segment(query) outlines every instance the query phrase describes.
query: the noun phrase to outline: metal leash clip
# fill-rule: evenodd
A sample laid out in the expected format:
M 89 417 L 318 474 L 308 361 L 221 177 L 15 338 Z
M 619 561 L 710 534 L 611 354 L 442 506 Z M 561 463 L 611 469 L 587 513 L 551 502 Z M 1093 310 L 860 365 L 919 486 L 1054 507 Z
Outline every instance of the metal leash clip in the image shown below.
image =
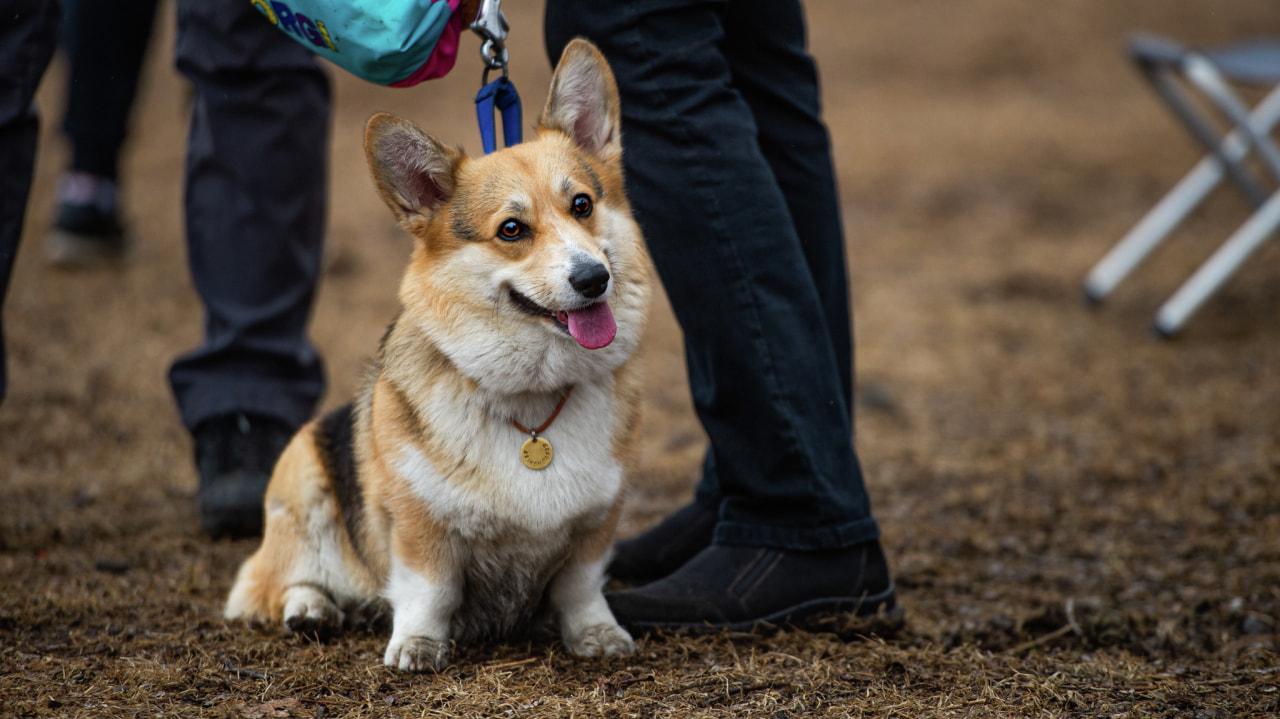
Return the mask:
M 481 54 L 486 66 L 486 76 L 488 70 L 501 69 L 505 75 L 508 59 L 508 54 L 505 44 L 509 29 L 509 25 L 500 8 L 500 0 L 481 0 L 479 12 L 469 28 L 482 38 Z
M 481 0 L 480 10 L 470 28 L 483 39 L 481 51 L 485 66 L 481 89 L 475 99 L 477 115 L 484 153 L 489 154 L 497 150 L 495 112 L 501 113 L 504 146 L 509 147 L 522 142 L 522 110 L 520 100 L 515 87 L 508 78 L 508 53 L 505 43 L 510 27 L 500 8 L 500 0 Z M 490 83 L 489 78 L 490 70 L 501 69 L 502 76 Z

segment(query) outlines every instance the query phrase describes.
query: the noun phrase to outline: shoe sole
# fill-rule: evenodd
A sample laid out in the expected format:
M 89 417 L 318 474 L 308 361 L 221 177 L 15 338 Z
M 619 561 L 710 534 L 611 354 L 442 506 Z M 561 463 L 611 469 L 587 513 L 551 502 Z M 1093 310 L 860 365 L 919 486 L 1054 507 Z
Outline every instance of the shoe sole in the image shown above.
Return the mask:
M 730 623 L 700 622 L 651 622 L 641 621 L 625 622 L 626 626 L 639 632 L 658 630 L 671 630 L 693 633 L 700 633 L 727 630 L 733 632 L 750 632 L 764 630 L 774 630 L 786 625 L 813 631 L 833 631 L 843 637 L 847 634 L 865 634 L 870 626 L 878 634 L 891 633 L 901 626 L 904 616 L 902 608 L 897 606 L 895 587 L 891 584 L 887 589 L 879 594 L 856 598 L 846 597 L 813 599 L 763 617 Z
M 127 235 L 123 235 L 117 238 L 78 234 L 56 228 L 50 232 L 46 242 L 46 257 L 53 266 L 68 268 L 78 268 L 109 265 L 122 262 L 126 255 L 129 242 Z

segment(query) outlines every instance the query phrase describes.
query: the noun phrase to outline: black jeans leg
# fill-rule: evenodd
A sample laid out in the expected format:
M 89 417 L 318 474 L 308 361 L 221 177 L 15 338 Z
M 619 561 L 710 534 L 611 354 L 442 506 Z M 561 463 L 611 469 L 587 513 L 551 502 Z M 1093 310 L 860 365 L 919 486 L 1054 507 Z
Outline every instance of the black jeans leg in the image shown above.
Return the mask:
M 548 53 L 554 58 L 573 35 L 596 41 L 611 63 L 620 86 L 628 192 L 683 331 L 695 407 L 712 443 L 698 499 L 719 502 L 720 519 L 713 541 L 804 550 L 847 546 L 879 536 L 852 441 L 850 404 L 851 364 L 842 239 L 825 130 L 817 116 L 816 78 L 805 52 L 800 5 L 790 1 L 770 10 L 773 41 L 753 48 L 762 55 L 758 63 L 744 63 L 733 43 L 743 29 L 738 3 L 683 0 L 624 2 L 580 0 L 549 3 L 546 20 Z M 761 129 L 760 123 L 785 121 L 804 152 L 789 157 L 779 128 Z M 801 97 L 785 110 L 775 107 L 781 97 Z M 792 209 L 816 215 L 796 222 Z
M 177 67 L 194 85 L 195 93 L 186 167 L 186 229 L 192 278 L 206 308 L 204 345 L 174 362 L 169 378 L 188 429 L 215 415 L 237 412 L 269 416 L 298 426 L 309 417 L 325 386 L 321 359 L 305 334 L 319 275 L 324 226 L 329 100 L 328 78 L 309 53 L 270 25 L 248 1 L 178 0 Z
M 63 0 L 64 17 L 61 35 L 69 66 L 67 102 L 63 125 L 72 147 L 72 169 L 116 179 L 119 155 L 126 136 L 129 117 L 154 21 L 157 0 Z
M 23 223 L 37 148 L 39 121 L 33 103 L 36 89 L 53 55 L 58 21 L 58 4 L 49 0 L 0 0 L 0 83 L 0 402 L 4 398 L 7 387 L 7 364 L 4 347 L 3 305 L 22 233 Z
M 735 0 L 724 12 L 726 33 L 724 52 L 730 63 L 734 86 L 750 108 L 755 119 L 760 149 L 782 191 L 819 297 L 838 366 L 849 369 L 840 373 L 843 400 L 852 413 L 853 379 L 853 345 L 842 222 L 828 131 L 821 118 L 817 66 L 806 50 L 804 18 L 796 0 Z

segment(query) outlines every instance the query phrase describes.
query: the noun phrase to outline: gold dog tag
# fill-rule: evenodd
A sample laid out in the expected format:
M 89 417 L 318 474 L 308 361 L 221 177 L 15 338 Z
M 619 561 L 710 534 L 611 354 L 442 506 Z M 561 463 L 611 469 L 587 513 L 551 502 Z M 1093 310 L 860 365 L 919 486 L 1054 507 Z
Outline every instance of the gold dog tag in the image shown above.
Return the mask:
M 552 462 L 553 450 L 551 445 L 545 438 L 534 436 L 524 442 L 521 452 L 521 457 L 524 464 L 531 469 L 538 470 L 545 468 Z

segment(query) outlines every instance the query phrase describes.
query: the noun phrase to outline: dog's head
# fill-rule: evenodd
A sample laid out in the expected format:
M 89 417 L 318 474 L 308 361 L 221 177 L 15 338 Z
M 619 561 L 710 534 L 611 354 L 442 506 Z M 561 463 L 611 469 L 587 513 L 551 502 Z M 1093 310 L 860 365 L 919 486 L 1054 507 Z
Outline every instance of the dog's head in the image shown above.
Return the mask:
M 366 152 L 378 190 L 403 228 L 415 236 L 415 252 L 400 288 L 405 318 L 420 326 L 469 377 L 493 390 L 513 392 L 550 389 L 622 366 L 642 334 L 648 299 L 648 260 L 638 227 L 632 218 L 623 183 L 618 92 L 611 70 L 601 53 L 587 41 L 576 40 L 567 47 L 557 67 L 534 140 L 482 157 L 471 157 L 440 142 L 408 122 L 389 114 L 374 115 L 366 128 Z

